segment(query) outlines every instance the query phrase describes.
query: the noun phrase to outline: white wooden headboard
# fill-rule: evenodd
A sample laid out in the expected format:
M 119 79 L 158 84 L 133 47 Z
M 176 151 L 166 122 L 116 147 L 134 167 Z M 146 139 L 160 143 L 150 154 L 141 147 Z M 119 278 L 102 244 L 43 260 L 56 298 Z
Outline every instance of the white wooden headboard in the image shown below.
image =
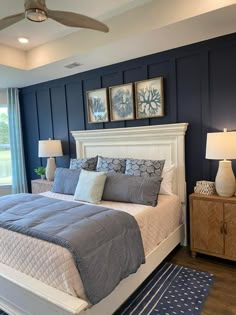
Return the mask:
M 76 150 L 77 158 L 82 158 L 100 155 L 111 157 L 133 158 L 144 159 L 151 159 L 156 160 L 161 159 L 165 159 L 165 166 L 174 164 L 176 168 L 175 181 L 173 184 L 174 191 L 178 194 L 183 204 L 187 203 L 186 202 L 185 163 L 185 134 L 188 124 L 186 123 L 176 123 L 178 124 L 173 124 L 126 128 L 103 129 L 80 131 L 73 131 L 71 132 L 76 141 Z

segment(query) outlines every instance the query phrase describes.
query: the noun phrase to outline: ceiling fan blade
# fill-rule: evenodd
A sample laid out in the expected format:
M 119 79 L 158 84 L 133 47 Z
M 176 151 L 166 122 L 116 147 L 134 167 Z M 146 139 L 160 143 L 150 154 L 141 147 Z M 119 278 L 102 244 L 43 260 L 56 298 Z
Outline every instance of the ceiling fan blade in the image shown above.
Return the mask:
M 108 32 L 109 28 L 104 24 L 96 20 L 86 16 L 76 13 L 65 11 L 48 10 L 47 15 L 48 13 L 48 17 L 64 25 L 72 27 L 86 28 L 104 32 Z
M 25 18 L 25 13 L 23 13 L 25 12 L 9 16 L 2 19 L 0 19 L 0 30 L 2 30 L 22 20 Z

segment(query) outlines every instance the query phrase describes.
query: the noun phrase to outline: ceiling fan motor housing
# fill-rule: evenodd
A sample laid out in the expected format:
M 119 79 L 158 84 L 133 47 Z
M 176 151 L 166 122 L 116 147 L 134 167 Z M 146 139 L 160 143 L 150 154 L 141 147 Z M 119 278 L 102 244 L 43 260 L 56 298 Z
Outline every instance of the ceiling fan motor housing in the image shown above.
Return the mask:
M 48 17 L 47 12 L 47 8 L 45 4 L 45 0 L 25 0 L 25 15 L 28 20 L 35 22 L 41 22 L 45 21 Z
M 38 9 L 27 9 L 25 12 L 25 14 L 26 18 L 30 20 L 30 21 L 37 22 L 41 22 L 45 21 L 48 17 L 47 18 L 47 13 L 45 11 Z

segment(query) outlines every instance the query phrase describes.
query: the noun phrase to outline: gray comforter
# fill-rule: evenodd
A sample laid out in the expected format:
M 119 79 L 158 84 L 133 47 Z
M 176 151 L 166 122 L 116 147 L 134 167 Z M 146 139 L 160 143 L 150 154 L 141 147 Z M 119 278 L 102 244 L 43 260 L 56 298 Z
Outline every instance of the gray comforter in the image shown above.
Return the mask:
M 86 294 L 91 303 L 95 304 L 110 293 L 118 284 L 121 280 L 137 270 L 141 264 L 145 262 L 143 246 L 139 228 L 135 219 L 130 215 L 124 212 L 93 205 L 86 205 L 78 203 L 58 200 L 38 195 L 23 194 L 5 196 L 0 198 L 0 227 L 51 242 L 62 246 L 66 248 L 72 253 L 83 283 Z

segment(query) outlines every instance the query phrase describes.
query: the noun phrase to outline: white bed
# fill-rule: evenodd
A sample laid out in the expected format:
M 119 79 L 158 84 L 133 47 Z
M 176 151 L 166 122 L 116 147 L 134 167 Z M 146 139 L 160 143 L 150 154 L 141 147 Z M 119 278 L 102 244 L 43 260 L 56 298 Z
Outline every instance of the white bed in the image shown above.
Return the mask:
M 41 270 L 41 274 L 37 271 L 39 263 L 35 262 L 29 271 L 16 265 L 18 261 L 30 259 L 30 255 L 27 251 L 40 248 L 35 245 L 39 240 L 32 240 L 28 237 L 21 236 L 29 239 L 24 241 L 26 248 L 24 256 L 19 250 L 10 257 L 2 252 L 0 256 L 8 257 L 8 261 L 0 260 L 6 264 L 0 264 L 0 308 L 11 314 L 70 314 L 93 315 L 98 314 L 111 315 L 170 252 L 181 241 L 184 245 L 185 227 L 185 180 L 184 149 L 184 136 L 188 124 L 176 124 L 157 126 L 75 132 L 71 132 L 76 140 L 77 154 L 78 158 L 93 156 L 97 154 L 114 157 L 127 157 L 151 159 L 166 159 L 166 165 L 174 164 L 176 168 L 176 174 L 174 184 L 174 190 L 177 196 L 159 196 L 159 211 L 154 212 L 154 208 L 127 204 L 102 202 L 105 204 L 119 210 L 126 211 L 134 215 L 140 227 L 146 256 L 146 263 L 140 267 L 136 274 L 130 276 L 122 281 L 118 287 L 107 297 L 90 309 L 83 293 L 83 287 L 79 276 L 76 272 L 71 255 L 58 246 L 58 256 L 56 256 L 55 245 L 48 244 L 52 254 L 48 258 L 47 266 Z M 4 241 L 11 237 L 13 232 L 0 230 L 0 238 Z M 61 272 L 59 268 L 59 276 L 53 263 L 53 259 L 59 260 L 63 256 Z M 49 192 L 44 195 L 54 198 L 71 199 L 71 196 L 61 196 Z M 172 203 L 172 212 L 166 213 L 162 210 L 167 203 Z M 161 230 L 157 233 L 155 227 L 159 221 L 169 223 L 162 226 Z M 19 271 L 27 272 L 31 276 L 38 277 L 41 281 L 32 278 Z M 177 210 L 180 201 L 182 205 L 182 216 Z M 63 262 L 71 259 L 69 263 L 70 268 L 64 266 Z M 63 281 L 67 274 L 69 282 Z M 181 215 L 183 224 L 179 224 Z M 61 290 L 56 289 L 50 286 L 53 285 Z M 15 239 L 19 237 L 16 232 Z M 18 269 L 17 271 L 11 267 Z
M 0 229 L 0 238 L 3 242 L 0 242 L 0 261 L 6 265 L 43 282 L 68 294 L 87 300 L 79 273 L 74 262 L 72 255 L 66 248 L 35 238 L 1 228 Z M 101 205 L 126 212 L 134 216 L 140 228 L 144 248 L 145 256 L 148 256 L 155 248 L 162 241 L 172 232 L 178 227 L 181 221 L 181 214 L 179 197 L 175 195 L 171 196 L 160 195 L 158 205 L 155 207 L 141 205 L 102 201 Z M 73 201 L 73 196 L 58 194 L 50 192 L 41 194 L 51 198 Z

